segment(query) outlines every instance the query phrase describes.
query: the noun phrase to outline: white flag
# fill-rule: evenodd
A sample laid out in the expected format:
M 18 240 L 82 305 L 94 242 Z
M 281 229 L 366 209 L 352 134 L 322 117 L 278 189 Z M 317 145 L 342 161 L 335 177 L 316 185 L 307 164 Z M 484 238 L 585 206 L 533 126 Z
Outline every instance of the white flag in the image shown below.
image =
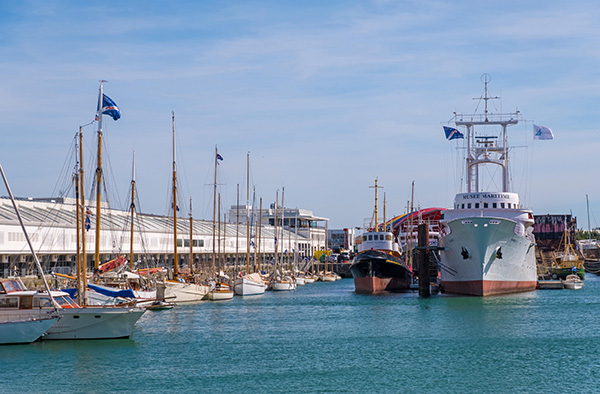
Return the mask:
M 543 126 L 539 126 L 534 124 L 533 126 L 534 132 L 534 139 L 537 140 L 553 140 L 554 136 L 552 131 L 550 128 Z

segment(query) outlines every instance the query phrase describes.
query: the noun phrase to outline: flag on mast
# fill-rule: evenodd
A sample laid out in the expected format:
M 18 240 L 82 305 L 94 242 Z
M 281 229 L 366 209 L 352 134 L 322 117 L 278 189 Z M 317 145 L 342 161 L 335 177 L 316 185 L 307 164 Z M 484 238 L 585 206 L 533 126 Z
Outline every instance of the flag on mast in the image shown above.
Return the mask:
M 102 109 L 98 108 L 98 113 L 105 114 L 111 116 L 116 122 L 121 116 L 120 110 L 114 101 L 107 96 L 108 95 L 103 94 Z M 98 117 L 100 115 L 96 115 L 96 120 L 99 120 Z
M 551 129 L 547 127 L 534 124 L 533 126 L 534 134 L 534 140 L 552 140 L 555 138 Z
M 454 128 L 443 126 L 444 130 L 447 140 L 460 139 L 464 139 L 464 135 Z

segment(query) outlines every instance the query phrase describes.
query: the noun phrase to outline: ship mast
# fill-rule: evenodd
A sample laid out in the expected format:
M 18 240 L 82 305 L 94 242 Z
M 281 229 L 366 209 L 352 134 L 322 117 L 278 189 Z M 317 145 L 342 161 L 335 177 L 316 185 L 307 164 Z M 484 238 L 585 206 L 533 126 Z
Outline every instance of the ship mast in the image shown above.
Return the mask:
M 134 251 L 133 252 L 134 234 L 134 222 L 135 200 L 135 151 L 133 151 L 132 175 L 131 190 L 131 197 L 130 214 L 131 218 L 130 237 L 130 270 L 133 271 Z
M 476 100 L 484 100 L 484 114 L 459 114 L 455 113 L 455 124 L 458 126 L 465 126 L 467 130 L 466 134 L 467 142 L 466 172 L 467 186 L 467 193 L 479 192 L 479 166 L 486 164 L 495 164 L 500 166 L 502 170 L 502 192 L 509 192 L 508 152 L 507 135 L 506 130 L 507 126 L 517 124 L 520 116 L 520 112 L 491 114 L 488 109 L 488 100 L 499 99 L 499 97 L 491 97 L 488 92 L 488 84 L 491 79 L 490 74 L 483 74 L 481 79 L 484 84 L 484 95 Z M 500 137 L 496 136 L 476 136 L 474 130 L 474 126 L 500 126 L 502 130 Z M 501 141 L 494 141 L 497 139 Z
M 378 188 L 384 188 L 380 186 L 378 186 L 378 177 L 377 179 L 376 177 L 374 186 L 369 186 L 369 188 L 374 188 L 375 190 L 375 197 L 374 216 L 374 220 L 375 232 L 378 232 Z

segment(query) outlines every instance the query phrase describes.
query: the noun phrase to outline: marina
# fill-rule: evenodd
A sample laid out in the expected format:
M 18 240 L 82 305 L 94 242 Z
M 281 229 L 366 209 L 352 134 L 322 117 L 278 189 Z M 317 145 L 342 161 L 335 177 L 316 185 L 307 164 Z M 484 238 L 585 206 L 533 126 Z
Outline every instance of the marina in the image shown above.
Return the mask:
M 46 341 L 0 348 L 0 361 L 12 365 L 11 384 L 27 392 L 103 391 L 164 392 L 168 380 L 168 391 L 189 392 L 226 392 L 232 387 L 247 393 L 272 392 L 371 392 L 444 393 L 489 392 L 492 385 L 498 389 L 493 392 L 536 393 L 542 386 L 545 393 L 564 393 L 564 376 L 553 372 L 568 363 L 568 370 L 579 371 L 578 392 L 595 392 L 594 363 L 600 350 L 597 339 L 598 314 L 592 312 L 600 296 L 600 278 L 591 274 L 580 291 L 538 291 L 486 298 L 444 295 L 423 298 L 413 291 L 372 296 L 354 293 L 351 278 L 330 283 L 318 282 L 292 292 L 266 292 L 263 296 L 235 298 L 235 302 L 188 305 L 141 316 L 129 340 L 89 341 Z M 567 352 L 578 356 L 564 360 Z M 431 368 L 431 373 L 422 374 L 423 368 Z M 102 368 L 110 368 L 109 378 Z M 5 388 L 6 376 L 0 379 Z

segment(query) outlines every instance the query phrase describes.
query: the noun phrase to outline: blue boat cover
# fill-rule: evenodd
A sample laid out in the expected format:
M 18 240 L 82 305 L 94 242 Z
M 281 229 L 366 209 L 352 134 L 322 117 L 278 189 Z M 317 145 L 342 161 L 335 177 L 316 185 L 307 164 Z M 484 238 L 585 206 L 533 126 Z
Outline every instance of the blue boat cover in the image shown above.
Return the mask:
M 129 289 L 123 290 L 113 290 L 103 287 L 91 284 L 88 284 L 88 288 L 89 288 L 103 295 L 111 297 L 132 298 L 136 298 L 135 293 L 134 295 L 133 290 Z
M 76 299 L 77 293 L 77 289 L 75 288 L 70 288 L 66 289 L 61 289 L 61 291 L 68 293 L 70 297 L 74 300 Z

